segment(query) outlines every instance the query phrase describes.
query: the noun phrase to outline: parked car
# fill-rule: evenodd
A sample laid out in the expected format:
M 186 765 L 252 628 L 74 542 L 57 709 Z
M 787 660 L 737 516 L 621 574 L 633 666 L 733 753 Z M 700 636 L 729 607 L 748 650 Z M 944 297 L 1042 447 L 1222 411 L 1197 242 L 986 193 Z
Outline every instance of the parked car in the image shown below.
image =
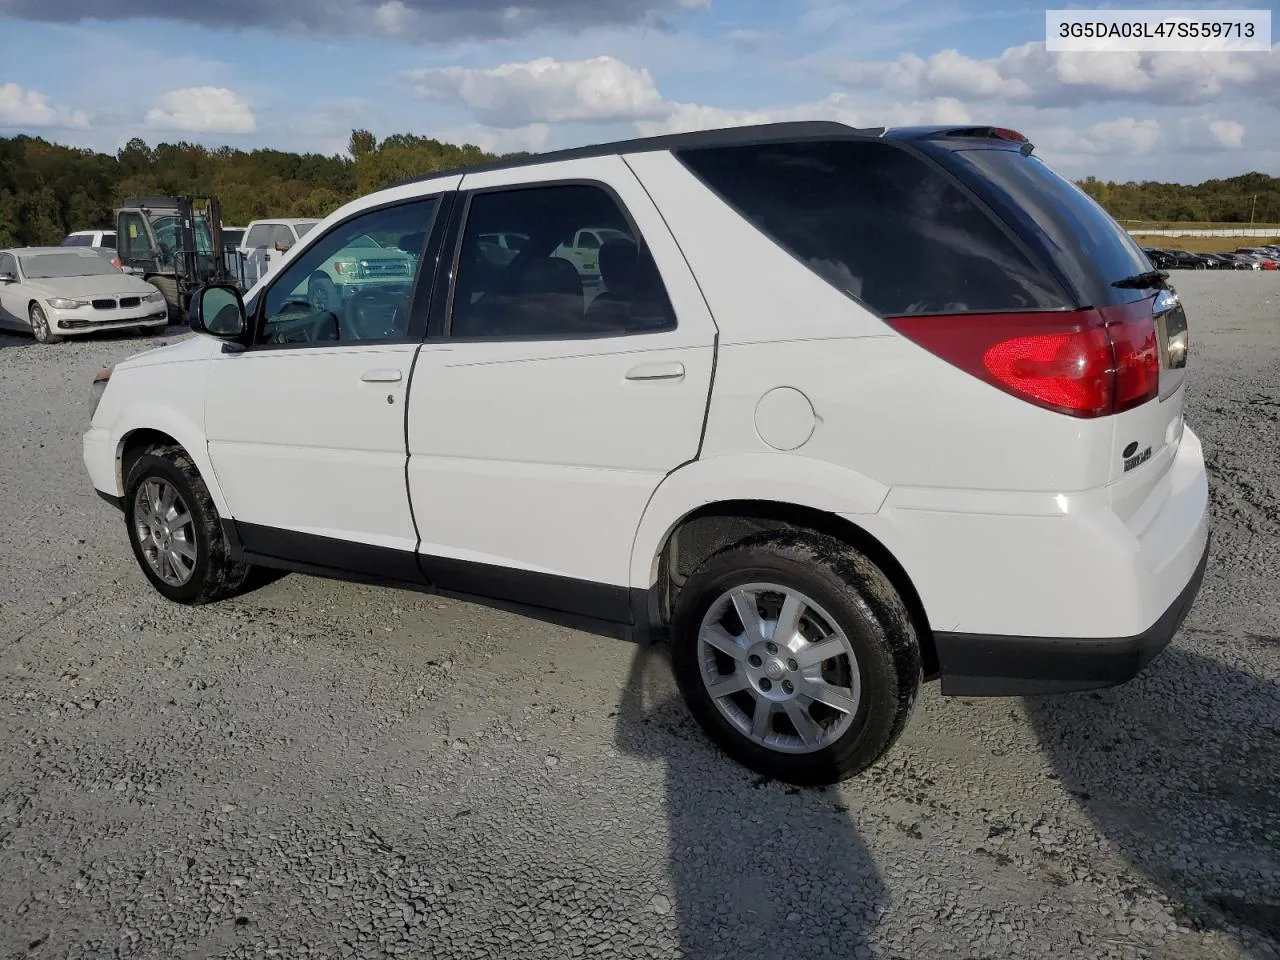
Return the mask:
M 224 227 L 222 229 L 223 245 L 224 249 L 240 249 L 248 228 L 240 227 Z
M 64 337 L 134 326 L 144 333 L 158 332 L 167 326 L 167 312 L 162 295 L 143 279 L 127 275 L 92 250 L 58 246 L 22 248 L 0 252 L 0 325 L 31 331 L 38 342 L 48 344 L 60 342 Z
M 251 221 L 238 248 L 245 257 L 246 271 L 246 281 L 251 284 L 271 272 L 286 252 L 290 249 L 317 224 L 318 220 L 307 218 L 260 220 Z
M 1252 260 L 1257 263 L 1262 270 L 1273 270 L 1280 266 L 1280 258 L 1269 252 L 1268 248 L 1250 247 L 1236 249 L 1235 253 Z
M 234 286 L 207 285 L 192 303 L 193 337 L 104 371 L 83 450 L 93 488 L 124 512 L 124 532 L 149 583 L 172 602 L 200 605 L 236 594 L 255 564 L 409 586 L 644 640 L 668 639 L 678 684 L 696 720 L 729 755 L 770 777 L 809 785 L 847 778 L 877 761 L 902 733 L 924 678 L 940 678 L 943 695 L 1018 695 L 1081 690 L 1127 682 L 1166 646 L 1195 599 L 1208 554 L 1207 485 L 1201 443 L 1183 419 L 1188 332 L 1181 300 L 1123 229 L 1091 199 L 1040 161 L 1025 138 L 1007 129 L 933 127 L 862 131 L 829 122 L 736 128 L 590 147 L 429 176 L 355 200 L 325 219 L 244 299 Z M 362 236 L 407 237 L 424 236 L 421 283 L 318 306 L 297 293 Z M 585 229 L 611 229 L 600 255 L 602 292 L 588 303 L 580 273 L 555 252 Z M 480 247 L 506 231 L 528 237 L 505 267 L 487 260 Z
M 1142 249 L 1151 263 L 1156 269 L 1163 270 L 1171 269 L 1177 267 L 1176 258 L 1166 251 L 1157 248 L 1143 247 Z
M 1211 253 L 1204 255 L 1218 262 L 1218 269 L 1258 270 L 1258 263 L 1230 253 Z
M 1172 267 L 1176 269 L 1212 269 L 1217 266 L 1216 262 L 1204 255 L 1178 249 L 1166 249 L 1162 251 L 1172 259 Z
M 61 246 L 93 247 L 110 250 L 113 257 L 116 249 L 117 235 L 115 230 L 83 230 L 68 234 L 61 242 Z

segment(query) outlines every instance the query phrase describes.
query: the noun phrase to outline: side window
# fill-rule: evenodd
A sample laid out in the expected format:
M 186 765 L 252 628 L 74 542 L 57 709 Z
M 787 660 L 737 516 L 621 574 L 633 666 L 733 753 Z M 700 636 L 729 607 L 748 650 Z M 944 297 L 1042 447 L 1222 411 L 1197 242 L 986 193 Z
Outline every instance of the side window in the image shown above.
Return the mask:
M 149 259 L 152 253 L 142 217 L 136 214 L 125 214 L 122 218 L 123 236 L 119 238 L 118 250 L 123 259 Z
M 1030 260 L 989 215 L 929 162 L 907 151 L 880 141 L 834 141 L 706 148 L 684 151 L 679 159 L 749 221 L 831 285 L 882 316 L 969 313 L 1025 309 L 1055 309 L 1064 305 L 1058 284 Z
M 651 332 L 675 328 L 676 318 L 652 256 L 613 197 L 601 187 L 575 184 L 524 188 L 477 194 L 471 200 L 461 243 L 450 319 L 451 336 L 465 338 L 589 337 Z M 598 250 L 598 264 L 573 257 L 571 244 L 586 228 L 609 238 Z M 492 242 L 493 235 L 519 236 L 518 249 L 503 251 Z
M 14 257 L 9 254 L 0 253 L 0 274 L 8 274 L 16 276 L 16 262 Z
M 594 233 L 584 231 L 579 234 L 579 239 L 578 246 L 582 249 L 594 250 L 600 248 L 600 241 Z
M 438 208 L 438 199 L 430 198 L 368 212 L 338 225 L 300 254 L 266 291 L 262 303 L 262 323 L 257 335 L 258 343 L 272 344 L 335 343 L 399 340 L 407 336 L 412 289 L 421 248 L 432 227 Z
M 271 226 L 266 224 L 255 225 L 248 233 L 248 238 L 245 245 L 251 249 L 257 249 L 265 247 L 269 245 Z
M 117 238 L 115 232 L 110 232 L 102 234 L 101 247 L 114 250 L 116 247 Z
M 92 236 L 80 234 L 78 235 L 68 235 L 62 242 L 62 246 L 91 246 Z

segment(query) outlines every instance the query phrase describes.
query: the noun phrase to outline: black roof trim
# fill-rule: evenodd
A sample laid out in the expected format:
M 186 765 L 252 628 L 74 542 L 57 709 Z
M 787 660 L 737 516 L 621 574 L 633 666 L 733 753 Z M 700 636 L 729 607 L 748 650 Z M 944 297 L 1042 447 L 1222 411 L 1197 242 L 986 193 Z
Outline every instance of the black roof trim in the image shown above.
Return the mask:
M 516 168 L 570 160 L 668 150 L 672 151 L 784 141 L 841 138 L 875 138 L 885 135 L 885 127 L 855 128 L 835 121 L 800 121 L 749 125 L 633 139 L 592 145 L 519 157 L 435 172 L 401 181 L 390 186 L 396 187 L 450 176 Z

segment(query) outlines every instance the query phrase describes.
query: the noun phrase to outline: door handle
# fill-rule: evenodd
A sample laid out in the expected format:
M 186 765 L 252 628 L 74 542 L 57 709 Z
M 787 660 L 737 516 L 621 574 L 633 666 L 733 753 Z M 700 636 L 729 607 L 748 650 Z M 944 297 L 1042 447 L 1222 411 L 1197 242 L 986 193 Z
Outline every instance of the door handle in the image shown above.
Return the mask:
M 397 369 L 380 369 L 366 371 L 362 376 L 361 381 L 371 383 L 394 382 L 402 380 L 402 372 Z
M 639 381 L 682 379 L 685 375 L 685 369 L 683 364 L 679 362 L 644 364 L 634 367 L 626 373 L 626 380 Z

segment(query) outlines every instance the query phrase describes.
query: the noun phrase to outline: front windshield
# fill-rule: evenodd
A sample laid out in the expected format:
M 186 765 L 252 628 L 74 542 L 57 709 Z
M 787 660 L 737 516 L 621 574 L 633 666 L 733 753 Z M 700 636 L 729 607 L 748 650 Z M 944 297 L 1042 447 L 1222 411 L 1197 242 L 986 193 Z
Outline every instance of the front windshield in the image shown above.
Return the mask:
M 27 254 L 19 258 L 24 276 L 28 279 L 46 279 L 116 274 L 120 272 L 112 263 L 102 257 L 93 254 L 65 253 Z

